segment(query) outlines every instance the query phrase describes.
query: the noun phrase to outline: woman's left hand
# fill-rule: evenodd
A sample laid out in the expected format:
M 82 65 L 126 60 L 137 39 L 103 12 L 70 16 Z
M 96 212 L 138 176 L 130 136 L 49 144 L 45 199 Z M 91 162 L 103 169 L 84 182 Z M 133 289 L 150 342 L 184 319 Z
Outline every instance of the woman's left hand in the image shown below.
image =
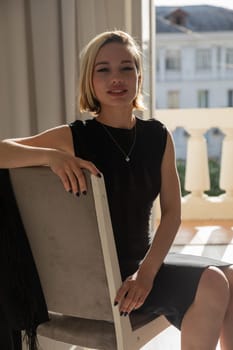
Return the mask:
M 117 293 L 115 300 L 115 305 L 119 303 L 119 310 L 121 314 L 126 316 L 128 314 L 132 311 L 141 307 L 152 288 L 153 284 L 153 279 L 138 271 L 136 271 L 133 275 L 128 277 L 123 283 Z

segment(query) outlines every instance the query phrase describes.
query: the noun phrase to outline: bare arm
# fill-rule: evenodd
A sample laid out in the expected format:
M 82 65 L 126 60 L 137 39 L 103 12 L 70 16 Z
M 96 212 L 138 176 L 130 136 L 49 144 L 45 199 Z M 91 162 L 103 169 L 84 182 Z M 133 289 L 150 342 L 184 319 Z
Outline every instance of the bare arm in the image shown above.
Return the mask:
M 87 169 L 91 172 L 96 175 L 99 173 L 98 169 L 90 162 L 74 156 L 73 144 L 71 132 L 69 126 L 63 125 L 46 131 L 31 137 L 4 140 L 0 142 L 0 168 L 12 168 L 30 166 L 47 165 L 59 176 L 64 186 L 67 191 L 72 190 L 73 193 L 77 193 L 86 191 L 86 185 L 84 176 L 81 169 Z
M 181 218 L 181 200 L 179 180 L 176 168 L 174 147 L 172 139 L 169 133 L 165 152 L 162 164 L 161 172 L 162 176 L 162 181 L 160 195 L 161 217 L 160 223 L 158 227 L 150 249 L 140 268 L 141 271 L 149 274 L 153 279 L 158 271 L 173 242 L 180 224 Z
M 180 187 L 175 162 L 175 155 L 173 142 L 170 133 L 168 133 L 167 143 L 162 163 L 161 170 L 162 181 L 160 194 L 161 216 L 161 220 L 151 246 L 138 270 L 134 275 L 129 277 L 122 285 L 118 292 L 115 301 L 120 304 L 120 311 L 130 313 L 133 309 L 138 308 L 143 304 L 152 287 L 154 279 L 169 250 L 174 239 L 180 224 L 181 207 L 180 194 Z
M 68 152 L 69 154 L 73 154 L 72 145 L 72 141 L 70 137 L 70 132 L 68 126 L 63 126 L 54 128 L 33 136 L 23 138 L 7 139 L 0 142 L 0 167 L 5 168 L 11 168 L 27 166 L 42 165 L 48 165 L 49 161 L 50 152 L 55 149 Z

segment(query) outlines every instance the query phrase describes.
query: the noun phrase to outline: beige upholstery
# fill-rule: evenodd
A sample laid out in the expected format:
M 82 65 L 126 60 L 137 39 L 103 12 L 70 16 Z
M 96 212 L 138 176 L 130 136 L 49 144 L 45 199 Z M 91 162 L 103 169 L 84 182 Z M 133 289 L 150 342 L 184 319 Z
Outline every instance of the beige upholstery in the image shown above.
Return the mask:
M 159 332 L 168 326 L 168 322 L 162 317 L 151 322 L 147 317 L 137 314 L 131 317 L 120 317 L 118 308 L 113 306 L 114 296 L 121 283 L 120 274 L 105 191 L 104 180 L 86 173 L 86 177 L 88 185 L 88 194 L 77 197 L 65 191 L 58 177 L 49 169 L 45 167 L 10 169 L 10 175 L 17 201 L 38 270 L 49 311 L 52 320 L 38 327 L 39 334 L 56 340 L 92 349 L 121 350 L 134 350 L 138 349 Z

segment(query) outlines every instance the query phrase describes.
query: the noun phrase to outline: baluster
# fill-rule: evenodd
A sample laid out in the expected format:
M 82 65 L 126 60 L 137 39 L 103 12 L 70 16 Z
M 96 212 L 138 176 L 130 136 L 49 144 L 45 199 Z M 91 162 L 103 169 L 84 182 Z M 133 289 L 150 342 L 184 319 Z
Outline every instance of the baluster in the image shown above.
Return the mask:
M 187 130 L 190 135 L 187 145 L 187 157 L 186 164 L 185 185 L 185 189 L 191 192 L 191 197 L 196 197 L 203 198 L 203 191 L 209 190 L 210 184 L 208 161 L 207 149 L 206 140 L 203 135 L 206 130 L 204 129 L 194 129 L 188 128 Z
M 229 199 L 233 200 L 233 128 L 221 128 L 225 135 L 225 138 L 223 139 L 222 150 L 221 162 L 220 179 L 220 188 L 226 191 L 225 195 L 222 197 L 226 200 L 230 200 Z M 233 208 L 232 211 L 233 213 Z

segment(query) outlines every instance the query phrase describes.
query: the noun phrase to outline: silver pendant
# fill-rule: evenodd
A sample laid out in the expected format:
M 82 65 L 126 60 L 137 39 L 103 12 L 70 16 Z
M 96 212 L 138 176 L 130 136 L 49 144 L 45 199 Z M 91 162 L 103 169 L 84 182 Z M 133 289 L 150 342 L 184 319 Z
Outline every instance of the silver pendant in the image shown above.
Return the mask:
M 130 156 L 132 152 L 136 142 L 136 125 L 135 123 L 134 130 L 134 139 L 130 149 L 128 153 L 128 156 L 125 152 L 115 139 L 108 129 L 103 125 L 105 124 L 101 124 L 103 128 L 106 132 L 113 142 L 117 147 L 122 154 L 124 155 L 125 159 L 126 162 L 130 162 Z

